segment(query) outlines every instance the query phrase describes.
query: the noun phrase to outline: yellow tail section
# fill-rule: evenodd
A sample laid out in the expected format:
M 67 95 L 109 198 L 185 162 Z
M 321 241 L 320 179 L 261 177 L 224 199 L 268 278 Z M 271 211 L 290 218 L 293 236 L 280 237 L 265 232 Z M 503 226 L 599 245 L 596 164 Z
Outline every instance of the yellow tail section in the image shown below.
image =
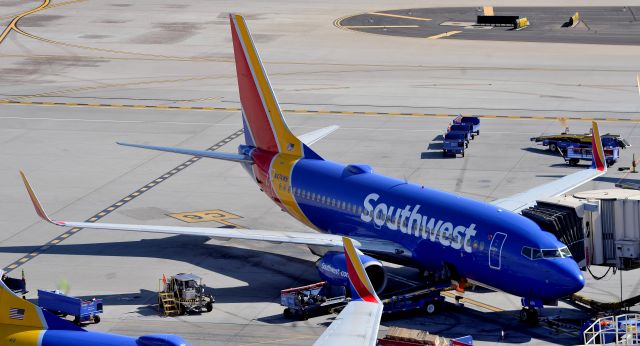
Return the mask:
M 0 280 L 0 345 L 25 345 L 33 346 L 38 345 L 38 341 L 46 328 L 46 323 L 40 308 L 16 295 Z

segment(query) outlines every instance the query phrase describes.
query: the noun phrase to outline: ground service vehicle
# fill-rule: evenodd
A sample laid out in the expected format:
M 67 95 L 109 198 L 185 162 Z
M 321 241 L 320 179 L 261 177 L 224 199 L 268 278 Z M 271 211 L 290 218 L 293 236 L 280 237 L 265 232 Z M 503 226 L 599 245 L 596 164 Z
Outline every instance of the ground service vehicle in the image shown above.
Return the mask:
M 334 309 L 342 307 L 347 304 L 346 291 L 344 286 L 329 286 L 325 280 L 314 284 L 300 287 L 286 289 L 281 291 L 281 305 L 286 307 L 283 312 L 283 315 L 288 318 L 293 318 L 305 320 L 313 316 L 317 316 L 329 313 Z
M 471 126 L 471 130 L 475 135 L 479 135 L 480 131 L 480 120 L 478 117 L 470 116 L 463 116 L 459 115 L 459 116 L 455 118 L 452 122 L 452 124 L 465 124 Z
M 205 310 L 210 313 L 213 309 L 213 303 L 216 301 L 212 295 L 205 292 L 205 286 L 202 282 L 202 278 L 194 274 L 190 274 L 180 273 L 167 279 L 163 276 L 161 287 L 159 294 L 159 306 L 165 314 L 175 312 L 179 314 L 192 313 L 199 313 Z
M 445 289 L 451 287 L 451 283 L 447 282 L 443 282 L 438 284 L 420 289 L 411 288 L 405 292 L 395 292 L 389 297 L 382 300 L 384 307 L 383 313 L 391 313 L 415 310 L 423 310 L 428 314 L 432 314 L 439 310 L 444 302 L 445 298 L 439 294 Z
M 450 132 L 444 135 L 443 144 L 443 156 L 451 156 L 449 155 L 456 156 L 457 154 L 461 154 L 463 158 L 466 144 L 466 134 L 462 133 L 454 133 Z
M 581 160 L 592 161 L 592 148 L 574 147 L 570 146 L 563 154 L 563 157 L 567 163 L 571 166 L 576 166 Z M 605 148 L 604 151 L 605 160 L 608 167 L 613 166 L 617 161 L 619 157 L 619 148 L 614 147 L 612 148 Z
M 559 135 L 545 135 L 531 138 L 530 140 L 537 143 L 540 143 L 544 146 L 548 146 L 549 151 L 556 152 L 560 149 L 563 153 L 569 146 L 589 148 L 591 147 L 591 134 L 573 134 L 563 133 Z M 604 148 L 611 148 L 616 147 L 622 149 L 629 147 L 630 145 L 621 135 L 606 134 L 601 136 L 602 144 Z
M 470 140 L 471 140 L 475 138 L 475 134 L 474 134 L 472 125 L 466 124 L 454 124 L 450 125 L 447 132 L 450 133 L 464 133 L 466 136 L 467 145 Z
M 70 315 L 74 317 L 73 322 L 77 325 L 90 321 L 96 323 L 100 322 L 99 314 L 103 313 L 103 306 L 102 299 L 93 299 L 89 301 L 83 300 L 79 298 L 68 296 L 57 290 L 50 291 L 46 290 L 38 290 L 38 305 L 42 308 L 50 312 L 63 317 Z

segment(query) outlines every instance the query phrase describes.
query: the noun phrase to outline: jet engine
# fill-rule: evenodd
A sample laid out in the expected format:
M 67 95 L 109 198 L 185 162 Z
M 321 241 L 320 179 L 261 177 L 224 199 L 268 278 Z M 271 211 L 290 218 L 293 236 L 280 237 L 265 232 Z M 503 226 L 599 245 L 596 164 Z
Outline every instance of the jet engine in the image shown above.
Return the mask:
M 326 281 L 332 285 L 349 287 L 349 282 L 345 259 L 345 254 L 342 252 L 328 252 L 316 262 L 317 269 L 322 280 Z M 378 294 L 385 288 L 387 281 L 387 276 L 382 264 L 379 260 L 363 254 L 359 254 L 359 258 L 363 265 L 371 283 Z

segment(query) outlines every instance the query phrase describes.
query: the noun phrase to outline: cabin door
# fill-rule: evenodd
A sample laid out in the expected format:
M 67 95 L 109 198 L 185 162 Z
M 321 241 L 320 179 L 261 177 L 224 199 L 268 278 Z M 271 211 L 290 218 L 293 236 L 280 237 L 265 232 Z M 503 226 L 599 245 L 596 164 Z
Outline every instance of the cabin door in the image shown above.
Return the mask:
M 489 250 L 489 264 L 490 268 L 500 270 L 501 268 L 501 256 L 502 248 L 506 239 L 507 235 L 504 233 L 496 232 L 493 236 Z

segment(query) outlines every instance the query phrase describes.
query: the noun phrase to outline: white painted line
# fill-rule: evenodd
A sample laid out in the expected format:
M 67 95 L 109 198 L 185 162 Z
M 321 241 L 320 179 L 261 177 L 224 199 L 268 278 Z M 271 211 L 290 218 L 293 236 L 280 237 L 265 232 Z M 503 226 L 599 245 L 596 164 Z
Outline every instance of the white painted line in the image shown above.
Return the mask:
M 96 122 L 119 123 L 139 123 L 158 124 L 181 125 L 205 125 L 207 126 L 218 125 L 214 123 L 190 122 L 151 122 L 147 121 L 125 120 L 98 119 L 91 119 L 69 118 L 59 118 L 37 117 L 0 117 L 0 120 L 32 120 L 63 121 L 86 122 Z M 234 126 L 238 126 L 235 123 Z

